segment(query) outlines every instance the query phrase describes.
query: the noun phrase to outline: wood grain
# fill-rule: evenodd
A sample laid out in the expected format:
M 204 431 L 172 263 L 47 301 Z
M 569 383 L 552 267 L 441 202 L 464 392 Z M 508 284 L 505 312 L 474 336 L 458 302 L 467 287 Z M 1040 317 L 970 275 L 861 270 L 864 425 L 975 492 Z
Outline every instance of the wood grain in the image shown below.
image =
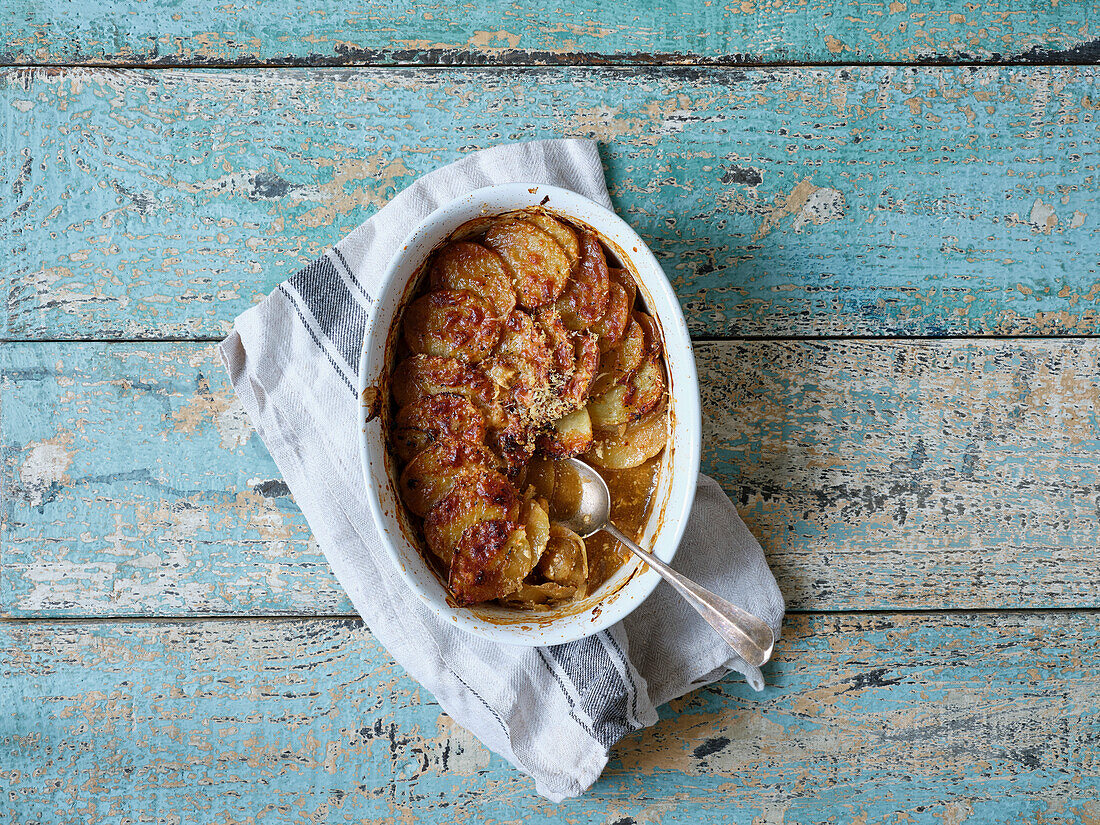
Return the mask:
M 1100 341 L 1093 340 L 771 341 L 709 343 L 697 346 L 704 415 L 703 469 L 719 479 L 762 544 L 792 610 L 1100 607 L 1093 567 L 1100 540 L 1100 431 L 1097 424 Z M 254 435 L 233 394 L 212 344 L 9 344 L 2 349 L 5 518 L 0 549 L 3 609 L 11 616 L 180 615 L 352 612 L 258 437 Z
M 0 623 L 0 751 L 7 783 L 5 797 L 22 821 L 77 823 L 170 819 L 199 822 L 552 822 L 657 823 L 733 822 L 818 823 L 826 810 L 851 822 L 970 823 L 1009 822 L 1088 823 L 1100 813 L 1098 763 L 1100 627 L 1096 614 L 983 614 L 972 615 L 791 617 L 760 695 L 732 678 L 664 707 L 660 723 L 619 743 L 602 778 L 586 796 L 555 806 L 535 796 L 531 783 L 454 724 L 389 658 L 360 623 L 346 620 L 98 623 Z
M 858 68 L 739 70 L 673 67 L 666 69 L 309 70 L 235 71 L 10 70 L 4 73 L 0 105 L 6 121 L 5 200 L 0 248 L 10 251 L 8 300 L 2 335 L 16 340 L 222 337 L 239 314 L 420 175 L 482 146 L 562 135 L 598 138 L 615 207 L 651 245 L 675 285 L 695 336 L 1100 335 L 1097 102 L 1100 97 L 1097 68 Z
M 978 4 L 949 0 L 772 2 L 632 4 L 627 7 L 588 0 L 568 4 L 539 0 L 502 0 L 460 5 L 428 0 L 377 0 L 363 7 L 318 0 L 307 8 L 282 0 L 248 0 L 228 5 L 209 0 L 180 4 L 162 0 L 48 3 L 13 0 L 0 43 L 0 58 L 10 63 L 154 64 L 164 66 L 219 64 L 423 64 L 661 62 L 910 62 L 918 60 L 957 61 L 1086 61 L 1096 53 L 1097 15 L 1095 4 L 1033 0 L 1023 3 L 1000 0 Z

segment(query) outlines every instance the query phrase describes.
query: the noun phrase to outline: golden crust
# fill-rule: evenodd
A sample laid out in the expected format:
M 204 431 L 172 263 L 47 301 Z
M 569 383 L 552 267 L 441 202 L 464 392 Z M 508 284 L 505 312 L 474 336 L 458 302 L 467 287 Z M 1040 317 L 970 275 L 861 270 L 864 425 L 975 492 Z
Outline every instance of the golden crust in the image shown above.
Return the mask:
M 598 335 L 601 352 L 605 352 L 616 346 L 621 340 L 630 319 L 631 306 L 628 293 L 621 283 L 609 279 L 608 304 L 604 316 L 590 329 Z
M 511 484 L 499 473 L 489 472 L 460 478 L 452 487 L 429 511 L 424 522 L 424 538 L 430 549 L 446 564 L 450 564 L 454 548 L 465 531 L 476 523 L 497 519 L 515 519 L 519 512 L 519 500 Z
M 491 453 L 481 444 L 466 444 L 449 438 L 435 443 L 420 451 L 406 466 L 399 479 L 399 487 L 402 498 L 411 512 L 420 517 L 425 516 L 434 505 L 448 493 L 459 479 L 491 472 L 495 463 Z
M 561 394 L 565 409 L 572 410 L 582 407 L 589 396 L 600 369 L 600 352 L 597 337 L 593 334 L 585 334 L 576 337 L 574 342 L 575 352 L 575 360 L 571 374 L 562 389 Z
M 465 443 L 482 443 L 485 438 L 486 430 L 484 417 L 466 397 L 450 393 L 418 397 L 400 409 L 395 418 L 392 438 L 395 451 L 402 461 L 409 461 L 419 452 L 432 443 L 448 438 Z
M 515 286 L 518 304 L 528 310 L 551 304 L 560 294 L 570 273 L 571 263 L 564 249 L 548 232 L 525 220 L 505 219 L 494 224 L 485 235 L 484 244 L 499 254 L 504 261 Z
M 516 301 L 514 286 L 503 261 L 496 252 L 478 243 L 459 241 L 447 245 L 436 253 L 430 272 L 430 285 L 433 290 L 467 290 L 479 296 L 491 306 L 496 317 L 504 317 L 515 307 Z
M 444 393 L 457 394 L 467 398 L 480 409 L 490 422 L 496 418 L 495 405 L 495 394 L 492 382 L 482 371 L 471 365 L 458 360 L 446 357 L 420 354 L 411 356 L 398 364 L 392 376 L 391 389 L 395 402 L 402 407 L 421 397 Z
M 412 353 L 449 357 L 471 363 L 478 363 L 490 354 L 500 337 L 501 321 L 493 316 L 491 308 L 486 301 L 469 291 L 444 289 L 431 292 L 420 297 L 407 308 L 404 319 L 404 338 Z
M 607 312 L 609 291 L 609 276 L 605 257 L 597 236 L 589 230 L 582 230 L 580 235 L 581 256 L 556 303 L 566 327 L 572 330 L 584 330 L 596 324 Z
M 533 566 L 531 548 L 526 536 L 524 527 L 517 522 L 505 520 L 490 520 L 473 525 L 465 531 L 455 548 L 448 576 L 448 586 L 456 601 L 463 606 L 506 597 L 520 589 L 523 579 Z
M 578 239 L 577 232 L 567 225 L 544 212 L 533 212 L 526 215 L 524 219 L 542 229 L 554 238 L 565 251 L 571 265 L 577 261 L 581 254 L 580 243 Z

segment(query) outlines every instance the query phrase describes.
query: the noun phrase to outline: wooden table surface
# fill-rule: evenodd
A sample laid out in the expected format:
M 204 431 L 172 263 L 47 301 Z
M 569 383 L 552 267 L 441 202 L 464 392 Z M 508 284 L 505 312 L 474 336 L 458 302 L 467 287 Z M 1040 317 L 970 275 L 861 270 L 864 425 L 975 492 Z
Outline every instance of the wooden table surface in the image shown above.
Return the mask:
M 358 9 L 335 3 L 8 0 L 0 29 L 3 122 L 0 236 L 8 288 L 0 349 L 3 512 L 0 585 L 0 823 L 512 822 L 683 823 L 1095 823 L 1100 821 L 1100 428 L 1096 417 L 1100 384 L 1100 11 L 1095 3 L 811 0 L 610 4 L 499 0 L 459 7 L 432 0 L 379 0 Z M 729 678 L 664 707 L 661 723 L 620 743 L 603 777 L 585 797 L 555 806 L 458 726 L 390 658 L 355 615 L 230 388 L 214 348 L 236 316 L 421 174 L 486 145 L 560 135 L 598 138 L 615 207 L 652 246 L 675 285 L 696 341 L 704 406 L 704 469 L 720 480 L 763 545 L 791 609 L 762 695 Z

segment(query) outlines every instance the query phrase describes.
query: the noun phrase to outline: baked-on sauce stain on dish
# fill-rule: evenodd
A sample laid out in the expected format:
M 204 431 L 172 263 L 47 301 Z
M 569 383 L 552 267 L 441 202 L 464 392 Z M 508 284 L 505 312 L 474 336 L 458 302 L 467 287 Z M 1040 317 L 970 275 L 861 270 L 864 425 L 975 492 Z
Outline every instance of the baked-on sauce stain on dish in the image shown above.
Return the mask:
M 389 455 L 399 469 L 398 488 L 419 547 L 447 585 L 452 602 L 463 607 L 487 603 L 540 612 L 583 599 L 611 577 L 630 554 L 604 533 L 584 539 L 553 522 L 553 513 L 570 495 L 569 474 L 559 460 L 580 455 L 599 469 L 609 485 L 616 523 L 636 536 L 650 515 L 668 433 L 667 372 L 659 326 L 642 305 L 633 276 L 592 230 L 537 207 L 502 215 L 481 217 L 461 227 L 425 260 L 395 328 L 388 435 Z

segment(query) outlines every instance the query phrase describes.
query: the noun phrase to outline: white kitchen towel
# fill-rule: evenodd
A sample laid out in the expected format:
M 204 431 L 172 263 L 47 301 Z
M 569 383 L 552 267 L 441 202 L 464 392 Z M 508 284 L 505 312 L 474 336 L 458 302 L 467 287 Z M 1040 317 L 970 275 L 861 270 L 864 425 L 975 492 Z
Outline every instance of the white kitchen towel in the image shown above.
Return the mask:
M 412 228 L 436 208 L 469 191 L 490 184 L 521 181 L 558 185 L 611 207 L 595 142 L 580 140 L 549 140 L 500 146 L 475 153 L 420 178 L 320 258 L 284 282 L 271 295 L 241 315 L 220 348 L 230 379 L 252 422 L 276 462 L 337 577 L 371 631 L 408 673 L 434 695 L 444 710 L 491 749 L 534 778 L 537 791 L 554 802 L 583 793 L 601 774 L 611 746 L 627 733 L 655 723 L 657 706 L 736 669 L 758 690 L 764 688 L 761 672 L 736 656 L 665 582 L 624 623 L 584 640 L 545 648 L 512 647 L 479 639 L 437 619 L 406 586 L 383 549 L 370 513 L 358 452 L 357 367 L 369 310 L 388 262 Z M 718 484 L 701 475 L 696 499 L 675 566 L 694 580 L 767 621 L 778 639 L 784 602 L 759 546 Z

